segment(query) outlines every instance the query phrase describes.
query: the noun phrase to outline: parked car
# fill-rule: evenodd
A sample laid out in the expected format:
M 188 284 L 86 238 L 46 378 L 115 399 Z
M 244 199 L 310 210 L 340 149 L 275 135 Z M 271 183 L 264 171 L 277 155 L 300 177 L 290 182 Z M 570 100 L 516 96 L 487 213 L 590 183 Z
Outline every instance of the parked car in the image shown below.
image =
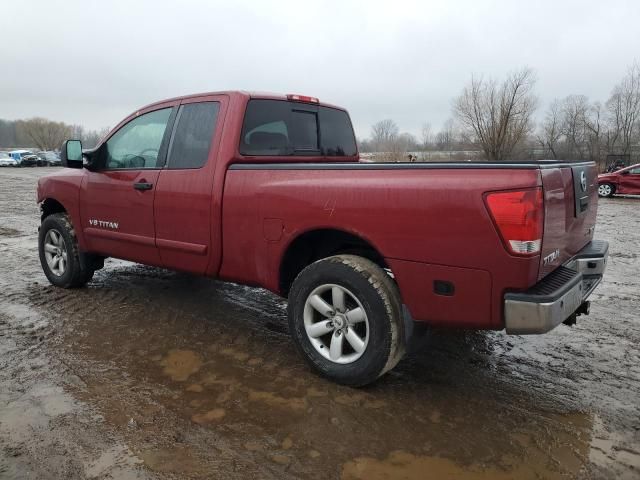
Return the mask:
M 16 166 L 18 165 L 17 161 L 12 158 L 7 152 L 0 152 L 0 167 L 12 166 Z
M 610 197 L 616 194 L 633 194 L 640 195 L 640 164 L 636 164 L 613 172 L 598 175 L 598 194 L 603 197 Z
M 61 160 L 59 156 L 56 152 L 50 151 L 42 151 L 37 154 L 39 159 L 38 164 L 40 166 L 61 166 Z
M 22 167 L 27 166 L 36 166 L 39 159 L 32 151 L 26 150 L 15 150 L 8 153 L 17 162 L 18 166 Z
M 39 233 L 40 265 L 51 284 L 68 289 L 85 285 L 108 256 L 266 288 L 288 299 L 289 330 L 299 351 L 313 369 L 336 382 L 351 385 L 366 385 L 395 366 L 403 355 L 414 320 L 444 327 L 475 329 L 504 329 L 511 334 L 544 333 L 589 311 L 588 297 L 602 279 L 608 254 L 608 243 L 593 240 L 597 206 L 596 171 L 594 162 L 532 162 L 360 163 L 353 130 L 347 111 L 309 97 L 224 92 L 175 98 L 144 107 L 121 122 L 96 148 L 83 152 L 79 140 L 66 141 L 61 154 L 63 165 L 71 168 L 39 179 L 37 197 L 42 212 Z

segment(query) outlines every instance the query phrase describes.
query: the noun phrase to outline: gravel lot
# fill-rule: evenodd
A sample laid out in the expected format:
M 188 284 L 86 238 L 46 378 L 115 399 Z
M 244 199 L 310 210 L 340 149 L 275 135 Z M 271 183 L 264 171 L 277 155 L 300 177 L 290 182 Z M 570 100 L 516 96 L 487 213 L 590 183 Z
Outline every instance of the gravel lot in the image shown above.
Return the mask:
M 73 291 L 50 287 L 41 271 L 37 253 L 38 208 L 35 202 L 36 179 L 54 168 L 13 169 L 3 168 L 0 177 L 0 478 L 37 479 L 247 478 L 438 479 L 640 478 L 640 197 L 601 200 L 596 236 L 610 241 L 610 261 L 605 282 L 594 292 L 591 316 L 581 317 L 575 327 L 562 326 L 547 335 L 530 337 L 507 336 L 500 332 L 416 332 L 409 355 L 395 370 L 373 386 L 358 390 L 333 385 L 309 373 L 288 339 L 284 303 L 267 292 L 110 259 L 87 288 Z

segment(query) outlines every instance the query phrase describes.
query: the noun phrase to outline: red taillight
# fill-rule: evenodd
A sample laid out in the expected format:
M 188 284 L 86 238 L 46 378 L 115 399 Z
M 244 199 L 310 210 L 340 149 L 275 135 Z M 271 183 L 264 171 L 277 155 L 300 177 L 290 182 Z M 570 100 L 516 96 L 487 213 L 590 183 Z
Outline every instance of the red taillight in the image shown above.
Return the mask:
M 519 191 L 499 192 L 491 193 L 486 196 L 486 202 L 490 213 L 506 246 L 511 253 L 518 255 L 532 255 L 540 253 L 542 241 L 544 209 L 542 188 L 538 188 Z
M 319 99 L 314 97 L 301 95 L 293 94 L 287 94 L 287 99 L 291 101 L 295 101 L 309 103 L 319 103 Z

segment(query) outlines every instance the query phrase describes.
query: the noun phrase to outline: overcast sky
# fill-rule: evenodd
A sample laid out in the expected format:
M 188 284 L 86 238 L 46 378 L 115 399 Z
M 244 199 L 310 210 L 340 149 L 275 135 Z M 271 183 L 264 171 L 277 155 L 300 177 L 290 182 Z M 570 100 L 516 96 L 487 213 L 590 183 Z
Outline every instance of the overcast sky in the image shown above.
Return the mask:
M 634 60 L 640 60 L 640 0 L 522 1 L 348 1 L 295 1 L 131 0 L 121 1 L 63 0 L 0 0 L 1 35 L 0 40 L 0 118 L 11 119 L 41 116 L 94 128 L 116 125 L 125 115 L 152 101 L 188 93 L 235 89 L 307 94 L 349 109 L 359 137 L 367 137 L 372 123 L 385 118 L 395 119 L 401 130 L 418 134 L 423 123 L 430 122 L 436 131 L 451 114 L 451 102 L 474 73 L 497 77 L 526 65 L 537 72 L 541 113 L 551 99 L 574 93 L 603 101 Z

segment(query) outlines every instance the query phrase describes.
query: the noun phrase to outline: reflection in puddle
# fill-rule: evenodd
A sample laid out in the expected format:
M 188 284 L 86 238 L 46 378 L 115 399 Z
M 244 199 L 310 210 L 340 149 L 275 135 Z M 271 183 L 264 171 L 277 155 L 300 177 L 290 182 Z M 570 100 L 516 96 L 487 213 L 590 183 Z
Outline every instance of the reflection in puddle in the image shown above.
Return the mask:
M 530 466 L 524 466 L 511 470 L 500 470 L 496 468 L 485 468 L 473 465 L 468 467 L 463 467 L 445 458 L 429 456 L 419 456 L 401 451 L 394 451 L 387 458 L 382 460 L 366 457 L 361 457 L 346 463 L 342 470 L 342 480 L 383 480 L 400 478 L 404 480 L 512 480 L 532 480 L 542 478 L 560 478 L 560 475 L 542 470 L 535 470 Z
M 408 426 L 412 413 L 408 410 L 389 417 L 377 416 L 375 429 L 369 432 L 378 436 L 379 447 L 402 444 L 401 438 L 414 441 L 417 449 L 412 451 L 378 449 L 378 456 L 356 456 L 363 441 L 358 423 L 368 418 L 367 411 L 395 409 L 401 398 L 380 394 L 328 385 L 316 380 L 295 387 L 295 381 L 280 385 L 276 380 L 269 390 L 253 388 L 254 375 L 244 367 L 249 356 L 236 348 L 227 347 L 197 353 L 190 350 L 170 350 L 160 363 L 165 374 L 178 381 L 193 380 L 182 391 L 190 407 L 197 409 L 190 417 L 192 422 L 215 429 L 218 434 L 225 434 L 216 425 L 232 425 L 236 422 L 260 424 L 271 441 L 261 442 L 243 441 L 240 445 L 245 451 L 259 453 L 277 465 L 307 464 L 321 457 L 337 459 L 355 453 L 354 460 L 343 459 L 341 474 L 343 479 L 365 479 L 369 480 L 393 478 L 418 479 L 515 479 L 562 478 L 579 474 L 589 460 L 594 461 L 592 443 L 593 415 L 576 412 L 563 414 L 539 412 L 508 433 L 504 430 L 507 426 L 492 425 L 486 433 L 487 423 L 471 412 L 464 412 L 454 405 L 441 404 L 439 408 L 424 407 L 424 413 L 414 411 L 412 424 L 424 424 L 424 432 L 409 436 L 402 430 Z M 354 432 L 341 433 L 347 445 L 340 447 L 340 456 L 331 455 L 335 445 L 330 441 L 317 442 L 317 426 L 328 421 L 321 429 L 329 437 L 345 428 Z M 441 429 L 468 438 L 459 445 L 435 441 Z M 302 413 L 310 422 L 307 429 L 300 429 L 299 418 Z M 296 444 L 291 434 L 275 439 L 284 428 L 295 433 Z M 251 403 L 262 404 L 257 417 L 253 417 Z M 234 359 L 234 363 L 226 363 L 215 355 Z M 423 455 L 420 445 L 428 445 L 422 451 L 435 454 Z M 494 411 L 485 418 L 498 417 Z M 498 431 L 504 432 L 500 439 Z
M 632 470 L 620 470 L 616 478 L 637 478 L 631 471 L 640 469 L 640 453 L 631 450 L 616 448 L 615 443 L 623 441 L 612 437 L 605 432 L 601 419 L 590 414 L 572 413 L 564 415 L 552 414 L 549 418 L 551 425 L 555 427 L 549 444 L 524 433 L 515 433 L 510 436 L 516 444 L 523 448 L 524 455 L 521 459 L 512 454 L 505 454 L 492 466 L 475 463 L 468 465 L 461 465 L 449 459 L 438 456 L 418 455 L 398 450 L 392 452 L 385 458 L 381 459 L 365 456 L 346 462 L 342 467 L 341 480 L 382 480 L 400 478 L 406 480 L 454 480 L 503 480 L 512 479 L 525 480 L 566 478 L 586 473 L 584 469 L 588 461 L 597 466 L 617 470 L 615 463 L 628 465 Z

